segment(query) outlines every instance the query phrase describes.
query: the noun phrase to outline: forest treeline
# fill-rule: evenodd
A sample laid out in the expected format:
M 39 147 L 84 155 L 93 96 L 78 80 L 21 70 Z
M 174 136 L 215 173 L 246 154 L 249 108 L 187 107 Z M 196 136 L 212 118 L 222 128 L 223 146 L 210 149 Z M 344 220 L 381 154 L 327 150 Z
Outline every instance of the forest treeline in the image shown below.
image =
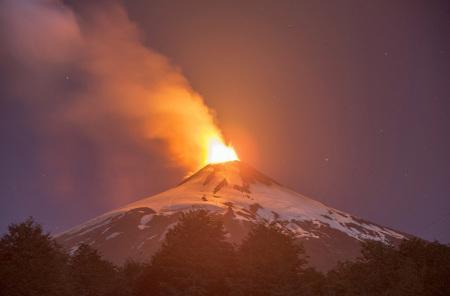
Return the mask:
M 227 242 L 224 226 L 213 214 L 200 210 L 183 214 L 178 224 L 169 231 L 161 247 L 147 263 L 128 261 L 122 266 L 116 266 L 102 258 L 96 250 L 87 245 L 81 245 L 71 256 L 59 246 L 51 236 L 43 231 L 42 227 L 30 218 L 23 223 L 10 225 L 7 233 L 2 236 L 0 242 L 0 295 L 11 296 L 89 296 L 228 295 L 232 296 L 349 295 L 450 295 L 450 246 L 418 239 L 404 240 L 400 245 L 395 247 L 372 241 L 363 242 L 361 256 L 355 260 L 341 263 L 328 273 L 322 273 L 308 267 L 307 258 L 302 247 L 292 234 L 274 224 L 256 224 L 238 247 Z

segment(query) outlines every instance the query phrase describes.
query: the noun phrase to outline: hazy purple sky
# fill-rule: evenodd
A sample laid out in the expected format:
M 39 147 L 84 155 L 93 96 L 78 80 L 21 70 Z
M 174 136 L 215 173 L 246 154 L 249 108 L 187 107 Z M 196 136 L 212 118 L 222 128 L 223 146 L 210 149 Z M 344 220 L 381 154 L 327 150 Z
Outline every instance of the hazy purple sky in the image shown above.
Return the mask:
M 179 67 L 192 86 L 216 112 L 220 125 L 239 152 L 241 159 L 296 191 L 354 215 L 429 239 L 450 242 L 450 57 L 450 3 L 446 1 L 134 1 L 123 2 L 129 17 L 141 31 L 144 44 L 166 56 Z M 73 98 L 70 94 L 89 83 L 89 78 L 76 68 L 61 62 L 48 74 L 45 63 L 33 66 L 36 72 L 28 73 L 22 63 L 0 44 L 0 226 L 3 231 L 8 224 L 32 215 L 49 230 L 59 231 L 99 214 L 140 198 L 160 192 L 178 183 L 186 172 L 165 157 L 163 144 L 157 141 L 134 142 L 115 117 L 103 119 L 100 140 L 94 140 L 84 129 L 52 117 L 53 110 Z M 89 1 L 67 1 L 80 21 L 92 18 L 91 12 L 109 6 L 112 1 L 99 1 L 95 8 Z M 0 43 L 16 37 L 2 25 Z M 51 75 L 52 84 L 47 84 L 44 75 Z

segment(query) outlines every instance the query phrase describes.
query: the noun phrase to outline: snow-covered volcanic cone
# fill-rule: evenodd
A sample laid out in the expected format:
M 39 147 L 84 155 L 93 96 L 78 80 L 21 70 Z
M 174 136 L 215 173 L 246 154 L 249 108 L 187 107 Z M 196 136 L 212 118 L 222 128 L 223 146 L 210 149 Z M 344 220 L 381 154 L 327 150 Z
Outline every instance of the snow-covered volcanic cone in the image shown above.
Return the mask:
M 79 243 L 86 243 L 99 250 L 107 260 L 117 263 L 122 263 L 128 258 L 139 260 L 148 260 L 159 247 L 169 229 L 175 225 L 181 212 L 196 209 L 205 209 L 220 214 L 229 233 L 229 239 L 234 242 L 239 242 L 245 235 L 252 223 L 265 220 L 278 222 L 282 226 L 292 230 L 305 247 L 311 265 L 322 270 L 330 269 L 337 261 L 349 259 L 359 254 L 360 241 L 368 239 L 394 244 L 408 235 L 364 220 L 327 206 L 319 202 L 292 191 L 240 161 L 229 162 L 208 165 L 175 187 L 159 194 L 142 199 L 88 221 L 56 236 L 58 242 L 70 250 L 74 251 Z

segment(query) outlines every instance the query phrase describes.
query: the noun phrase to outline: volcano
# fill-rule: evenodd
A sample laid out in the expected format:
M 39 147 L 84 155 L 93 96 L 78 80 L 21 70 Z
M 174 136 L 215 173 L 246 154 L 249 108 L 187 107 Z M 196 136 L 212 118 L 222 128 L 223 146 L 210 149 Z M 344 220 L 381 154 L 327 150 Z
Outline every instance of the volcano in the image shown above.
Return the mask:
M 292 231 L 305 248 L 310 265 L 320 270 L 327 270 L 333 267 L 337 262 L 354 258 L 360 251 L 360 242 L 366 240 L 375 240 L 394 245 L 409 235 L 370 222 L 333 208 L 291 190 L 240 161 L 232 161 L 208 165 L 186 179 L 177 186 L 159 194 L 142 199 L 97 217 L 56 236 L 57 241 L 73 253 L 81 243 L 86 243 L 99 250 L 105 258 L 119 265 L 129 258 L 140 261 L 148 260 L 160 246 L 168 230 L 176 224 L 181 213 L 188 210 L 204 209 L 217 214 L 223 221 L 230 241 L 237 243 L 244 238 L 253 223 L 265 222 L 274 222 Z

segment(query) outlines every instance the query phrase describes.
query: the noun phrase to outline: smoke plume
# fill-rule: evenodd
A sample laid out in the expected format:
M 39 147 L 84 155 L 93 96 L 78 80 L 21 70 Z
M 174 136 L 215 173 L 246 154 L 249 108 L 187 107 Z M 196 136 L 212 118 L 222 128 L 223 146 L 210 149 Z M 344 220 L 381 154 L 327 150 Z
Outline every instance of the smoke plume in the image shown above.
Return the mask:
M 55 130 L 60 122 L 76 127 L 84 134 L 106 151 L 111 150 L 111 141 L 102 141 L 106 135 L 105 130 L 115 130 L 118 137 L 122 134 L 139 143 L 150 141 L 162 142 L 170 159 L 189 172 L 204 164 L 207 137 L 223 138 L 214 120 L 214 114 L 205 104 L 201 96 L 192 89 L 184 76 L 166 57 L 144 45 L 138 27 L 129 19 L 122 5 L 107 3 L 106 7 L 90 9 L 89 13 L 82 15 L 60 1 L 43 0 L 23 1 L 10 0 L 1 2 L 0 11 L 2 44 L 6 44 L 1 53 L 2 57 L 20 65 L 21 73 L 12 73 L 11 79 L 14 96 L 35 107 L 46 109 L 45 120 L 40 118 L 40 124 L 48 130 Z

